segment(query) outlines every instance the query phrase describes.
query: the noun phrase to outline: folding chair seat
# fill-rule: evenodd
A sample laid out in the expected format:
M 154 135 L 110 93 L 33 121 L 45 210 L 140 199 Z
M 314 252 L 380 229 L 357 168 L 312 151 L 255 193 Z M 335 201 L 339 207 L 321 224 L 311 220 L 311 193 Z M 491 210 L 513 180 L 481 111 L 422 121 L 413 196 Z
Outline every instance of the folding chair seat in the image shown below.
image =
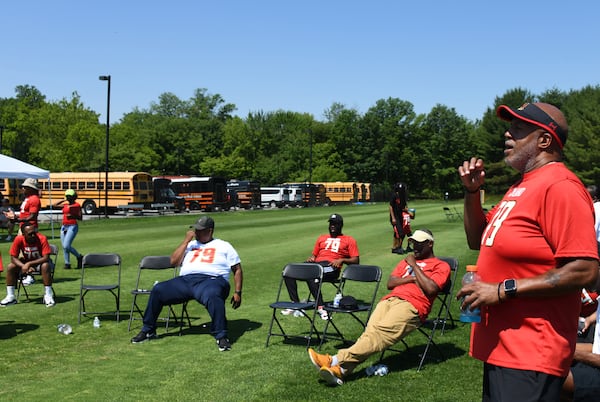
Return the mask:
M 81 317 L 87 315 L 115 315 L 118 323 L 120 312 L 120 292 L 121 270 L 121 259 L 120 255 L 112 253 L 107 253 L 103 254 L 88 254 L 84 255 L 81 272 L 78 323 L 81 323 Z M 86 310 L 85 297 L 91 292 L 95 293 L 98 291 L 110 292 L 114 296 L 116 308 L 115 310 Z M 97 299 L 93 302 L 100 304 Z
M 337 339 L 345 343 L 353 342 L 345 337 L 334 320 L 334 317 L 342 315 L 348 315 L 361 325 L 361 331 L 365 328 L 373 308 L 381 280 L 382 275 L 382 271 L 379 266 L 354 264 L 346 267 L 342 273 L 339 288 L 343 295 L 354 297 L 357 301 L 356 306 L 349 306 L 341 305 L 335 308 L 332 303 L 326 303 L 324 307 L 328 314 L 328 318 L 321 339 L 321 346 L 327 338 Z M 328 329 L 331 324 L 336 333 L 332 335 L 327 333 Z M 366 298 L 366 302 L 358 302 L 360 296 Z M 375 284 L 370 287 L 361 286 L 367 283 Z
M 292 263 L 285 266 L 283 270 L 278 289 L 276 302 L 269 304 L 272 309 L 272 316 L 266 342 L 266 347 L 268 347 L 271 336 L 282 336 L 287 340 L 291 338 L 297 338 L 306 339 L 308 348 L 310 344 L 314 332 L 318 341 L 320 341 L 319 331 L 315 328 L 315 321 L 317 310 L 316 301 L 298 302 L 284 301 L 281 297 L 287 297 L 288 293 L 285 284 L 285 278 L 290 278 L 300 281 L 319 280 L 318 295 L 322 294 L 321 293 L 323 270 L 322 266 L 316 263 Z M 289 309 L 301 312 L 301 315 L 309 321 L 310 327 L 308 335 L 302 334 L 291 335 L 286 332 L 283 327 L 278 316 L 277 312 L 284 309 Z M 275 323 L 279 329 L 279 332 L 273 332 L 273 327 Z M 312 314 L 307 312 L 312 310 Z
M 128 331 L 131 331 L 131 325 L 133 321 L 143 319 L 143 311 L 138 304 L 138 297 L 141 296 L 147 298 L 151 292 L 151 288 L 156 281 L 162 281 L 173 278 L 177 275 L 177 266 L 171 264 L 170 256 L 144 256 L 140 262 L 138 268 L 138 273 L 135 288 L 131 292 L 133 297 L 128 326 Z M 174 311 L 172 305 L 169 304 L 166 317 L 160 317 L 159 320 L 164 321 L 166 330 L 168 332 L 171 317 L 180 324 L 180 330 L 183 325 L 183 320 L 179 321 L 177 315 Z M 182 308 L 183 314 L 187 311 L 185 307 Z
M 450 309 L 451 301 L 453 297 L 453 291 L 458 269 L 458 260 L 453 257 L 437 257 L 449 264 L 451 269 L 449 281 L 444 288 L 437 294 L 436 301 L 440 304 L 434 319 L 428 320 L 418 328 L 416 332 L 420 333 L 427 338 L 427 342 L 419 363 L 417 371 L 421 370 L 430 349 L 432 347 L 436 350 L 443 360 L 445 355 L 439 346 L 434 342 L 434 336 L 438 328 L 441 327 L 442 336 L 446 327 L 446 323 L 450 320 L 452 326 L 455 327 L 455 321 L 451 314 Z M 404 339 L 400 340 L 408 351 L 409 347 Z M 400 350 L 389 348 L 387 350 L 400 352 Z M 380 360 L 382 360 L 386 350 L 381 353 Z
M 463 215 L 461 211 L 460 211 L 455 207 L 453 207 L 456 218 L 461 220 L 463 219 Z
M 59 248 L 55 244 L 50 244 L 51 252 L 49 258 L 52 282 L 52 290 L 55 296 L 56 294 L 53 286 L 54 280 L 54 275 Z M 17 300 L 19 299 L 21 290 L 22 288 L 28 302 L 30 300 L 29 293 L 26 286 L 24 285 L 23 280 L 28 275 L 19 274 L 17 277 Z M 41 270 L 38 269 L 30 274 L 35 277 L 39 276 L 41 278 Z M 36 278 L 36 282 L 41 281 L 41 279 L 37 280 Z

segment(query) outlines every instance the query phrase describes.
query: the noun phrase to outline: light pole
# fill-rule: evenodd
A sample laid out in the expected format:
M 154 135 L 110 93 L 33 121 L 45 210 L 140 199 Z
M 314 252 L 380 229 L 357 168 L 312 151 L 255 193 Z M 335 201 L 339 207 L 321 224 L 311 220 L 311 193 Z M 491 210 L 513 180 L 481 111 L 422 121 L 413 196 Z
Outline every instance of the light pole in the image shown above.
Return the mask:
M 108 183 L 109 161 L 109 152 L 110 116 L 110 97 L 111 79 L 111 75 L 103 76 L 99 76 L 99 80 L 106 81 L 108 82 L 107 91 L 107 101 L 106 124 L 106 133 L 105 156 L 105 181 L 104 185 L 105 197 L 105 203 L 104 210 L 105 218 L 108 218 Z

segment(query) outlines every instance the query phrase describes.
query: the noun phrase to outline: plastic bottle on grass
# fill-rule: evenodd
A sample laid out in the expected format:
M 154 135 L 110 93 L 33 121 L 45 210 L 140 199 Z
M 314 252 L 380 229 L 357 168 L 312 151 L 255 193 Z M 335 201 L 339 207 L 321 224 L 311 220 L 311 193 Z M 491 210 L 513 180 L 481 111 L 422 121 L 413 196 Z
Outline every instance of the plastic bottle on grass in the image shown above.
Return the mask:
M 469 305 L 464 309 L 461 308 L 460 319 L 461 322 L 474 323 L 479 323 L 481 320 L 480 313 L 480 309 L 478 308 L 471 310 Z M 462 280 L 463 286 L 470 283 L 479 281 L 480 278 L 477 272 L 477 265 L 466 265 L 466 272 Z
M 96 328 L 100 328 L 101 324 L 100 320 L 98 316 L 96 316 L 95 318 L 94 316 L 93 327 Z
M 378 364 L 367 367 L 366 372 L 367 376 L 371 376 L 373 375 L 380 376 L 384 376 L 388 374 L 389 370 L 387 366 L 383 364 Z
M 68 335 L 72 333 L 72 328 L 70 325 L 66 324 L 62 323 L 64 324 L 59 324 L 57 327 L 59 333 L 66 335 Z

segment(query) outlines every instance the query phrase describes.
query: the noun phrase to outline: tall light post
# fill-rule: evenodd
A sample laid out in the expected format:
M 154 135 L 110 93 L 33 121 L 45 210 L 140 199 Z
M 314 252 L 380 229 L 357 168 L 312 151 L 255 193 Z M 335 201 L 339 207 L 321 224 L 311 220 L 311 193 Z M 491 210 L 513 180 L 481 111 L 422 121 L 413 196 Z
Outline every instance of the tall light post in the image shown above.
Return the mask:
M 111 75 L 103 76 L 99 76 L 99 80 L 106 81 L 108 82 L 107 91 L 107 101 L 106 124 L 106 132 L 105 155 L 105 181 L 104 185 L 105 197 L 105 203 L 104 210 L 105 218 L 108 218 L 108 184 L 109 162 L 109 151 L 110 117 L 110 97 L 111 79 Z

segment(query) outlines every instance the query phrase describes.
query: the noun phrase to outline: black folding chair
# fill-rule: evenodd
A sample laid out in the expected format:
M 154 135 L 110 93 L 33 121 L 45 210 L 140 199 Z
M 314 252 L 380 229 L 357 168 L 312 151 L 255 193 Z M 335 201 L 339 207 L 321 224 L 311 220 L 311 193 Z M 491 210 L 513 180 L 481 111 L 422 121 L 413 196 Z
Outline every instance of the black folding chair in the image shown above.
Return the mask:
M 51 277 L 53 282 L 57 258 L 59 250 L 57 246 L 53 244 L 49 244 L 51 251 L 49 258 L 50 270 Z M 30 300 L 29 293 L 23 281 L 27 275 L 20 273 L 17 276 L 17 294 L 16 298 L 19 299 L 21 290 L 22 288 L 28 302 Z M 36 271 L 33 272 L 29 275 L 36 276 L 41 276 L 40 265 Z M 52 283 L 52 289 L 54 296 L 56 294 Z
M 138 273 L 135 288 L 131 292 L 133 299 L 129 318 L 128 331 L 131 331 L 131 325 L 134 320 L 139 320 L 143 319 L 143 312 L 137 303 L 139 296 L 148 297 L 151 292 L 151 287 L 155 281 L 168 279 L 176 277 L 177 272 L 177 266 L 171 264 L 170 256 L 144 256 L 140 262 L 138 268 Z M 166 330 L 168 332 L 171 316 L 175 321 L 179 321 L 171 305 L 169 304 L 166 317 L 160 317 L 159 320 L 164 321 Z M 180 321 L 180 331 L 183 324 L 183 320 Z
M 439 326 L 441 326 L 441 332 L 444 333 L 446 327 L 446 323 L 450 320 L 452 326 L 454 326 L 454 320 L 450 311 L 450 306 L 453 295 L 454 283 L 455 283 L 458 270 L 458 260 L 453 257 L 437 257 L 448 263 L 451 269 L 449 280 L 444 288 L 438 294 L 436 298 L 440 305 L 433 319 L 427 320 L 424 324 L 417 328 L 416 332 L 420 333 L 427 338 L 427 342 L 419 363 L 417 371 L 420 371 L 428 355 L 430 348 L 433 347 L 438 353 L 443 360 L 445 357 L 444 353 L 434 341 L 434 336 Z M 380 360 L 382 360 L 386 350 L 400 352 L 400 350 L 389 348 L 381 352 Z M 410 349 L 404 338 L 400 340 L 406 349 Z
M 448 221 L 453 221 L 458 218 L 457 217 L 456 213 L 453 211 L 448 207 L 443 207 L 443 210 Z
M 115 314 L 117 323 L 119 321 L 120 307 L 121 257 L 117 254 L 108 253 L 106 254 L 86 254 L 83 259 L 81 271 L 78 323 L 81 323 L 81 317 L 85 315 L 102 315 Z M 107 311 L 102 310 L 98 311 L 87 311 L 85 304 L 85 298 L 88 292 L 102 291 L 109 292 L 114 296 L 116 309 Z
M 313 333 L 316 334 L 317 340 L 320 341 L 320 336 L 318 331 L 315 327 L 315 321 L 317 310 L 316 301 L 299 302 L 283 301 L 282 298 L 283 294 L 287 295 L 287 289 L 285 286 L 285 278 L 289 278 L 301 281 L 319 280 L 318 295 L 321 293 L 323 270 L 321 265 L 314 263 L 293 263 L 285 266 L 283 270 L 278 290 L 276 302 L 270 304 L 272 311 L 272 317 L 266 342 L 266 347 L 268 347 L 271 336 L 282 336 L 287 340 L 290 338 L 299 338 L 307 340 L 307 347 L 311 346 L 310 345 Z M 309 321 L 310 327 L 308 335 L 290 335 L 284 329 L 277 315 L 277 310 L 290 309 L 298 312 Z M 273 323 L 277 324 L 280 332 L 273 332 Z M 312 314 L 306 312 L 312 310 Z
M 365 328 L 373 308 L 381 280 L 382 274 L 382 269 L 378 266 L 353 264 L 346 267 L 342 273 L 339 289 L 342 295 L 352 296 L 356 299 L 360 293 L 368 296 L 367 302 L 358 303 L 354 306 L 341 305 L 335 308 L 332 303 L 326 303 L 324 307 L 328 314 L 328 318 L 321 339 L 321 346 L 327 338 L 334 338 L 346 343 L 353 342 L 345 338 L 338 326 L 334 320 L 334 316 L 342 315 L 346 314 L 352 318 L 361 325 L 361 329 Z M 358 286 L 367 283 L 375 284 L 372 290 L 365 291 L 364 286 Z M 336 334 L 332 335 L 328 334 L 327 331 L 330 325 L 334 328 Z M 360 318 L 364 316 L 364 319 Z

